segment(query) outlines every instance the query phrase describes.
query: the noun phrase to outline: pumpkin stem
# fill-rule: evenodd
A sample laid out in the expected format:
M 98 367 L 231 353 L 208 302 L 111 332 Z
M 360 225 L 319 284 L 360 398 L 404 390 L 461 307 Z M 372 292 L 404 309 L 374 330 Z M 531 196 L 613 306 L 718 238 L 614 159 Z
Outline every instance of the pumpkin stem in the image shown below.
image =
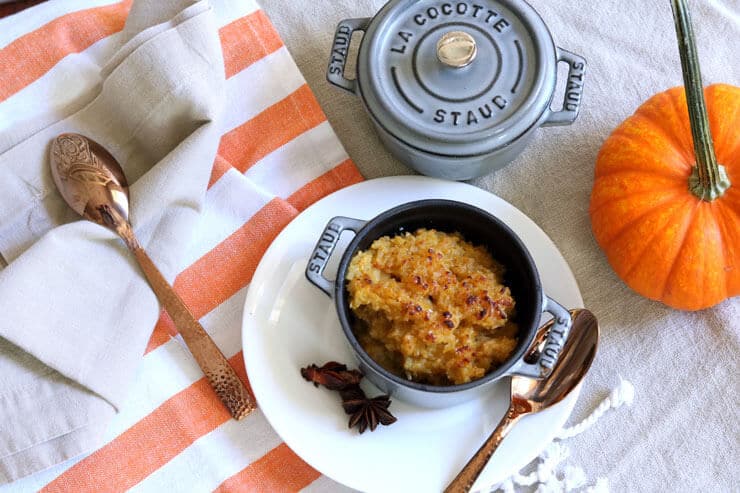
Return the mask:
M 707 112 L 699 63 L 693 30 L 686 0 L 671 0 L 675 22 L 687 101 L 689 117 L 697 162 L 689 179 L 689 187 L 692 193 L 704 201 L 712 201 L 722 196 L 730 186 L 729 178 L 724 167 L 717 162 Z

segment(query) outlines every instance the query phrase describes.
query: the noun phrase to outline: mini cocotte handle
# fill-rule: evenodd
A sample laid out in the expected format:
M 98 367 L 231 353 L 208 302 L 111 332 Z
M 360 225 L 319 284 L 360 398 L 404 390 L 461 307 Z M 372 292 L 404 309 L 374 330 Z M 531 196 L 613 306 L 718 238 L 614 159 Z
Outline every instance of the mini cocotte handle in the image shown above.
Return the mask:
M 372 19 L 369 18 L 344 19 L 338 24 L 333 43 L 327 73 L 327 80 L 332 84 L 348 91 L 354 94 L 356 93 L 356 80 L 347 79 L 344 74 L 348 56 L 349 56 L 349 48 L 353 33 L 357 31 L 365 31 Z
M 557 61 L 567 63 L 569 68 L 568 76 L 565 82 L 565 92 L 562 109 L 559 111 L 551 111 L 549 115 L 542 126 L 551 126 L 570 125 L 575 121 L 579 113 L 582 99 L 584 79 L 586 68 L 586 60 L 582 57 L 573 53 L 558 47 L 557 50 Z
M 534 351 L 537 356 L 537 361 L 531 363 L 526 361 L 529 354 L 512 367 L 506 374 L 511 375 L 517 375 L 537 379 L 545 378 L 549 376 L 568 337 L 572 323 L 572 319 L 568 310 L 561 305 L 545 295 L 542 310 L 549 313 L 554 317 L 550 330 L 543 337 L 547 337 L 543 348 L 541 352 Z M 540 338 L 539 332 L 530 350 L 535 349 L 539 346 Z
M 308 280 L 324 292 L 331 298 L 334 298 L 334 292 L 336 281 L 329 280 L 323 274 L 326 267 L 333 253 L 343 231 L 349 230 L 357 233 L 366 223 L 366 221 L 345 217 L 339 216 L 331 219 L 326 226 L 310 257 L 305 273 Z

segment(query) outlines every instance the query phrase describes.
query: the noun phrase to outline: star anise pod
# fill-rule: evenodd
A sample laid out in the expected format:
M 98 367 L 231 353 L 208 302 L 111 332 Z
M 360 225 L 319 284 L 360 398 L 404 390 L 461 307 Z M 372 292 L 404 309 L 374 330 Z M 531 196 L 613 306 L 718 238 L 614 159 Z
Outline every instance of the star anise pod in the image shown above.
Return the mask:
M 316 387 L 322 385 L 331 390 L 341 390 L 358 385 L 363 376 L 361 372 L 357 370 L 347 370 L 347 366 L 336 362 L 331 361 L 320 367 L 314 364 L 301 369 L 301 375 L 308 381 L 313 382 Z
M 316 387 L 322 385 L 329 389 L 338 391 L 343 401 L 342 405 L 346 414 L 350 415 L 349 428 L 357 427 L 361 435 L 368 427 L 372 432 L 377 428 L 378 424 L 389 425 L 398 420 L 387 410 L 391 403 L 388 395 L 383 395 L 369 399 L 359 385 L 363 375 L 359 370 L 347 370 L 346 365 L 331 361 L 320 367 L 314 364 L 300 370 L 304 379 L 313 383 Z
M 363 390 L 358 387 L 353 387 L 339 392 L 343 400 L 343 407 L 346 413 L 350 415 L 348 426 L 350 428 L 357 427 L 360 435 L 369 427 L 371 432 L 377 428 L 378 424 L 389 425 L 393 423 L 397 420 L 388 410 L 391 402 L 388 395 L 383 395 L 368 399 Z

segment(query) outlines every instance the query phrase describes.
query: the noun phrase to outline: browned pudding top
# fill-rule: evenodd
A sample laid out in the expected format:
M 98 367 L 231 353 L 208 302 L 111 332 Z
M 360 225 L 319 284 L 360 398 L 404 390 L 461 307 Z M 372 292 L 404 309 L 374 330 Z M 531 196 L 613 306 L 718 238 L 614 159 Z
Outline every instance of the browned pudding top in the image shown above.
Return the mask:
M 466 242 L 460 234 L 420 229 L 415 232 L 377 239 L 368 250 L 357 253 L 353 258 L 347 272 L 350 306 L 357 318 L 355 330 L 361 344 L 370 356 L 389 371 L 418 382 L 440 385 L 461 384 L 481 377 L 507 359 L 517 345 L 517 325 L 511 321 L 515 304 L 508 287 L 502 284 L 504 269 L 485 248 Z

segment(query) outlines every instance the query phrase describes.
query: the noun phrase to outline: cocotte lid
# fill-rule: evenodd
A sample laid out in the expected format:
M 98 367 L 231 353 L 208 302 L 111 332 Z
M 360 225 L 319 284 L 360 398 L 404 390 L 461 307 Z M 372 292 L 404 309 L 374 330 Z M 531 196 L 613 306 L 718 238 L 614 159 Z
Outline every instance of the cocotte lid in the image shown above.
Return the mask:
M 550 32 L 535 10 L 523 0 L 482 0 L 460 1 L 420 0 L 391 0 L 373 19 L 366 31 L 358 56 L 357 75 L 358 90 L 368 110 L 379 125 L 410 146 L 439 155 L 468 156 L 488 153 L 515 140 L 540 122 L 552 99 L 556 82 L 557 53 Z

